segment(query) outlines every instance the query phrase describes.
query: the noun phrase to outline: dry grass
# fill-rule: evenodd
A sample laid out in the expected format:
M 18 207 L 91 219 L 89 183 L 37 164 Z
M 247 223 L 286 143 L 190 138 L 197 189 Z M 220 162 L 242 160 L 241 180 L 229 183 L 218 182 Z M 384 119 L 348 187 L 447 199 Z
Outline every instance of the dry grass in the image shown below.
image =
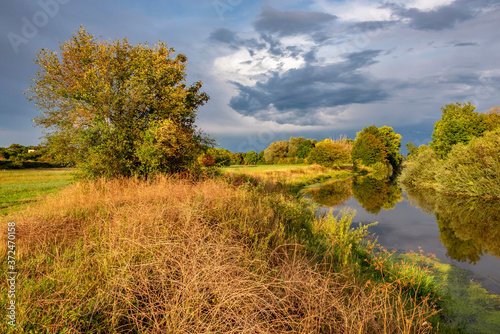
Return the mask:
M 259 168 L 260 166 L 250 169 L 244 169 L 244 173 L 246 176 L 250 176 L 273 183 L 286 184 L 305 185 L 323 181 L 334 177 L 337 178 L 347 177 L 350 174 L 345 170 L 339 170 L 323 167 L 314 163 L 314 165 L 301 166 L 286 168 L 280 168 L 272 169 L 273 165 L 264 165 L 265 169 Z M 225 171 L 227 175 L 234 176 L 241 174 L 239 169 L 226 169 Z M 344 168 L 348 168 L 351 166 L 347 166 Z
M 18 328 L 20 332 L 49 333 L 276 333 L 423 333 L 431 331 L 426 321 L 434 312 L 428 303 L 411 300 L 393 284 L 375 284 L 357 279 L 350 268 L 341 269 L 327 256 L 315 260 L 289 231 L 292 224 L 311 224 L 315 233 L 328 236 L 325 220 L 316 220 L 304 205 L 279 193 L 264 194 L 259 190 L 233 186 L 221 181 L 209 180 L 196 183 L 165 177 L 151 182 L 120 180 L 75 184 L 48 198 L 39 205 L 8 217 L 17 223 L 17 263 L 19 271 L 17 305 Z M 2 270 L 6 265 L 6 238 L 2 237 Z M 6 282 L 0 284 L 2 304 L 6 302 Z M 9 326 L 2 320 L 0 332 L 8 332 Z

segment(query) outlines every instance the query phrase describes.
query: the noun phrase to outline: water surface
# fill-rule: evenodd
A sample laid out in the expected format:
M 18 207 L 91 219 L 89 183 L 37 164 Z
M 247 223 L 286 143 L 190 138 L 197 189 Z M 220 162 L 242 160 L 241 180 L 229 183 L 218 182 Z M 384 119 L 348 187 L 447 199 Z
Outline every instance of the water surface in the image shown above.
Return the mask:
M 400 251 L 411 251 L 435 254 L 441 260 L 471 271 L 473 279 L 480 281 L 488 291 L 500 294 L 500 201 L 466 197 L 441 195 L 432 190 L 406 187 L 402 188 L 397 181 L 391 182 L 366 177 L 343 182 L 337 181 L 326 183 L 321 187 L 309 189 L 308 193 L 315 202 L 321 205 L 320 211 L 333 210 L 334 215 L 346 207 L 357 210 L 354 220 L 355 225 L 360 222 L 364 224 L 378 222 L 376 226 L 370 227 L 370 231 L 374 233 L 383 247 Z

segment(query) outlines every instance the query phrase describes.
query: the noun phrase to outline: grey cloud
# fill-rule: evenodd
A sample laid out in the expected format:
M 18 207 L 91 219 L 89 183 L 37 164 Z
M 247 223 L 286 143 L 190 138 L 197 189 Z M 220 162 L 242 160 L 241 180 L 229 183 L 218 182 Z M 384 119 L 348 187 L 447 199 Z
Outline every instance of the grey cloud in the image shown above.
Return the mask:
M 454 44 L 455 47 L 459 47 L 472 46 L 479 46 L 479 44 L 474 42 L 464 42 L 462 43 L 458 43 Z
M 313 12 L 301 10 L 287 11 L 283 12 L 266 6 L 262 11 L 258 19 L 254 25 L 258 32 L 276 34 L 280 36 L 287 36 L 300 34 L 311 33 L 321 29 L 324 24 L 336 20 L 337 16 L 319 12 Z
M 457 22 L 461 22 L 472 18 L 473 14 L 465 8 L 461 7 L 456 7 L 451 5 L 449 6 L 444 6 L 430 12 L 426 12 L 413 8 L 404 12 L 404 16 L 411 19 L 411 26 L 416 29 L 425 30 L 441 30 L 453 27 Z
M 361 69 L 375 63 L 374 58 L 380 54 L 381 50 L 368 50 L 361 52 L 353 53 L 345 55 L 345 62 L 320 66 L 310 64 L 298 69 L 292 69 L 280 75 L 275 72 L 266 82 L 259 82 L 254 86 L 245 86 L 239 83 L 233 83 L 239 91 L 239 94 L 230 100 L 230 107 L 242 115 L 255 117 L 260 120 L 272 120 L 284 124 L 322 124 L 322 120 L 318 113 L 318 108 L 329 108 L 343 106 L 355 103 L 367 103 L 384 100 L 388 97 L 388 93 L 381 88 L 381 82 L 374 81 L 365 74 L 361 73 Z M 269 110 L 273 107 L 278 111 L 274 114 Z
M 237 38 L 237 34 L 234 32 L 228 29 L 224 28 L 220 28 L 212 32 L 209 38 L 209 40 L 218 42 L 228 44 L 232 46 L 235 46 L 241 43 L 239 39 Z
M 253 53 L 252 49 L 256 50 L 260 50 L 266 47 L 265 43 L 261 43 L 254 38 L 250 39 L 242 39 L 234 32 L 228 29 L 224 28 L 219 28 L 211 33 L 209 37 L 209 41 L 221 43 L 226 45 L 233 49 L 239 49 L 243 47 L 248 48 L 250 53 Z
M 351 33 L 365 33 L 367 34 L 375 32 L 397 24 L 397 21 L 364 21 L 366 22 L 361 22 L 350 25 L 346 30 L 347 31 Z
M 438 31 L 453 28 L 456 24 L 473 18 L 480 14 L 483 10 L 492 9 L 498 9 L 499 4 L 497 0 L 456 0 L 450 4 L 442 6 L 430 11 L 423 11 L 416 8 L 408 8 L 395 4 L 388 4 L 383 5 L 392 9 L 394 13 L 402 17 L 410 19 L 410 26 L 419 30 L 431 30 Z

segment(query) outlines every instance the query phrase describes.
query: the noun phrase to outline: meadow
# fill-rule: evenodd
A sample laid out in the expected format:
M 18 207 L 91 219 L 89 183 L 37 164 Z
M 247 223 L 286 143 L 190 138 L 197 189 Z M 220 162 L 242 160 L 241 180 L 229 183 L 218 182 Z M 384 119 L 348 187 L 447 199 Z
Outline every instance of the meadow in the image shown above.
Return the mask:
M 0 215 L 5 215 L 14 210 L 23 208 L 29 204 L 34 202 L 39 198 L 47 194 L 52 193 L 71 183 L 74 177 L 74 173 L 72 169 L 66 168 L 61 168 L 57 169 L 18 169 L 4 170 L 0 171 Z
M 302 184 L 336 175 L 345 176 L 346 171 L 325 169 L 316 166 L 270 169 L 260 167 L 264 176 L 227 172 L 218 178 L 195 181 L 162 175 L 154 180 L 123 179 L 70 182 L 70 172 L 54 171 L 54 180 L 66 177 L 67 187 L 51 187 L 51 192 L 21 210 L 11 211 L 2 222 L 1 230 L 6 230 L 8 220 L 16 222 L 18 284 L 16 318 L 18 331 L 29 333 L 98 333 L 102 332 L 163 333 L 244 333 L 432 333 L 441 328 L 436 317 L 439 309 L 426 266 L 390 263 L 385 255 L 372 253 L 375 244 L 366 241 L 367 227 L 351 227 L 353 212 L 346 211 L 340 216 L 316 216 L 310 203 L 290 192 L 294 184 Z M 6 271 L 7 240 L 4 233 L 0 247 L 2 271 Z M 2 280 L 0 302 L 4 308 L 7 302 L 6 282 Z M 0 325 L 0 332 L 14 332 L 5 320 Z M 33 175 L 17 178 L 28 185 Z M 269 175 L 280 175 L 281 181 L 272 180 Z M 288 185 L 284 183 L 286 174 L 290 179 Z

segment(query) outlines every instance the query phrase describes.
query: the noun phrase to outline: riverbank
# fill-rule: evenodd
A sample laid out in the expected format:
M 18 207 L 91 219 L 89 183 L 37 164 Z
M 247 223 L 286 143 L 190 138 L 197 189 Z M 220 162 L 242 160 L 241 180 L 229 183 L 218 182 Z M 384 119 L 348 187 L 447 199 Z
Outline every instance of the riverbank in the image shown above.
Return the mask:
M 425 267 L 407 265 L 390 268 L 384 256 L 371 256 L 369 251 L 373 246 L 365 242 L 366 228 L 351 228 L 352 212 L 337 217 L 327 216 L 316 218 L 308 202 L 291 193 L 283 183 L 263 180 L 255 176 L 230 175 L 222 178 L 194 182 L 165 176 L 149 182 L 130 179 L 76 183 L 24 210 L 10 214 L 7 220 L 16 222 L 16 233 L 19 243 L 17 258 L 19 277 L 23 282 L 16 299 L 17 325 L 20 331 L 131 332 L 254 332 L 397 333 L 429 333 L 439 327 L 436 316 L 438 306 Z M 6 301 L 6 284 L 2 282 L 2 304 Z M 298 176 L 308 172 L 296 172 L 296 182 L 306 182 Z M 7 332 L 11 329 L 3 321 L 0 330 Z M 1 265 L 4 271 L 7 262 L 4 256 Z M 6 237 L 1 246 L 5 252 Z

